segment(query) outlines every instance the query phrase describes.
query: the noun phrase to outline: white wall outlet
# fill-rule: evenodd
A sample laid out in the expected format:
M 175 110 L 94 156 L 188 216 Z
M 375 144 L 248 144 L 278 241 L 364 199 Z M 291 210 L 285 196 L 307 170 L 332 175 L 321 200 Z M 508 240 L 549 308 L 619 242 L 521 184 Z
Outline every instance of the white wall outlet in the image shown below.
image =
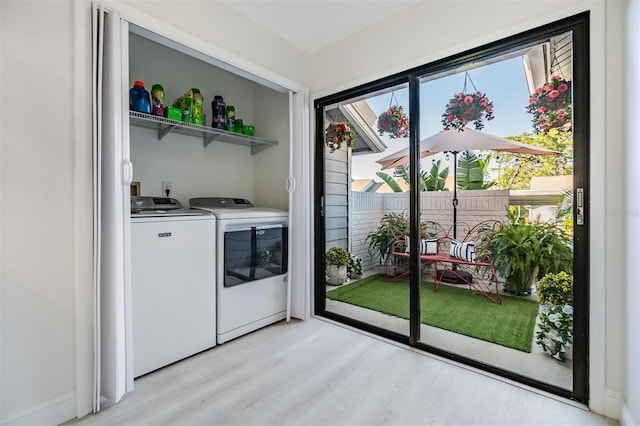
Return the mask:
M 167 197 L 171 196 L 172 192 L 172 182 L 170 181 L 162 181 L 162 195 Z

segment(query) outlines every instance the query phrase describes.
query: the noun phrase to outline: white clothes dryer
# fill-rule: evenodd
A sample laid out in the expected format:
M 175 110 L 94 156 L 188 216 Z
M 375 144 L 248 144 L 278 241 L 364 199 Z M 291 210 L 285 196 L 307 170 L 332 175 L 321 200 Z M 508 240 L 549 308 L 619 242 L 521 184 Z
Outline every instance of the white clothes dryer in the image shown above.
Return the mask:
M 254 206 L 249 200 L 238 198 L 207 197 L 190 199 L 189 204 L 191 208 L 198 208 L 212 212 L 216 219 L 217 320 L 217 343 L 220 344 L 280 320 L 286 318 L 288 245 L 288 211 Z

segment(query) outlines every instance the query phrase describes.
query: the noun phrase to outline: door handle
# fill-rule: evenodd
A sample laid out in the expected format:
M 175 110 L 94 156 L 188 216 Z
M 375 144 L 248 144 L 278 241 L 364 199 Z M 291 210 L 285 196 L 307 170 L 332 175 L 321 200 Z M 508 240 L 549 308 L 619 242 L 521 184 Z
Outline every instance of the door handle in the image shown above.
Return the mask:
M 577 188 L 576 191 L 576 225 L 584 225 L 584 193 L 583 188 Z

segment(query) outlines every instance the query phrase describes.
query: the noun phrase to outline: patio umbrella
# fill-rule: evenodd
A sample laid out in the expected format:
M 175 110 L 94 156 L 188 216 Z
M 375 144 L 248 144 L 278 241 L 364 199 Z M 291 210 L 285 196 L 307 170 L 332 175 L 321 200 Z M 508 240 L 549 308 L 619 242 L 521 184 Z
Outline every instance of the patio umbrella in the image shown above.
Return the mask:
M 474 150 L 486 150 L 501 151 L 519 154 L 548 155 L 560 155 L 560 152 L 514 141 L 487 133 L 466 128 L 464 131 L 444 130 L 420 141 L 420 159 L 441 152 L 454 154 L 454 179 L 457 174 L 457 153 Z M 375 161 L 382 165 L 382 169 L 394 168 L 409 163 L 409 147 L 408 147 Z M 453 234 L 456 238 L 457 208 L 458 203 L 457 194 L 457 182 L 454 182 L 453 213 Z

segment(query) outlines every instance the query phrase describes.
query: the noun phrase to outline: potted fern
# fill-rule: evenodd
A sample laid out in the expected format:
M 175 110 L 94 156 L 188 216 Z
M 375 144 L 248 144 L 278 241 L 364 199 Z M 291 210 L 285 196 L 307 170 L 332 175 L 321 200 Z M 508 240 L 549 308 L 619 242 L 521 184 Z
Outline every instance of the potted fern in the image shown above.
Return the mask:
M 327 284 L 336 286 L 341 285 L 347 280 L 347 265 L 351 256 L 345 248 L 335 246 L 327 250 L 325 258 L 326 260 L 326 280 Z
M 531 287 L 535 279 L 550 273 L 557 273 L 563 271 L 571 271 L 573 263 L 572 243 L 570 237 L 554 224 L 550 223 L 516 223 L 505 227 L 493 236 L 489 247 L 492 253 L 493 266 L 498 274 L 505 279 L 505 291 L 518 295 L 531 293 Z

